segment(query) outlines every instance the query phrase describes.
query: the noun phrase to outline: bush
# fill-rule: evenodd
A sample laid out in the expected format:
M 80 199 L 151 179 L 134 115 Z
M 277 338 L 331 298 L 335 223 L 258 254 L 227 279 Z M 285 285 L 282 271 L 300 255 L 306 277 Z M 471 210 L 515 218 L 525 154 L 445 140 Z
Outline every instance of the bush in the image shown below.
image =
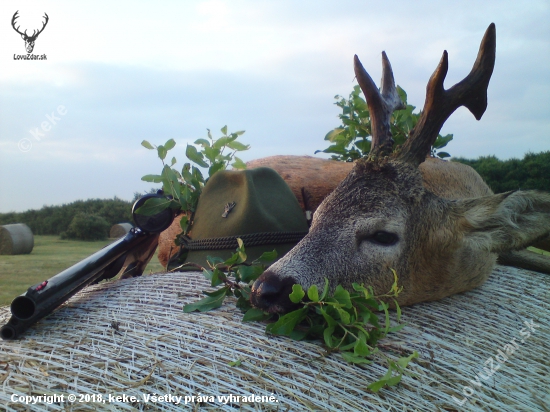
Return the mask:
M 107 238 L 110 225 L 103 217 L 95 214 L 78 213 L 72 220 L 67 230 L 67 231 L 61 233 L 61 239 L 92 240 L 103 240 Z

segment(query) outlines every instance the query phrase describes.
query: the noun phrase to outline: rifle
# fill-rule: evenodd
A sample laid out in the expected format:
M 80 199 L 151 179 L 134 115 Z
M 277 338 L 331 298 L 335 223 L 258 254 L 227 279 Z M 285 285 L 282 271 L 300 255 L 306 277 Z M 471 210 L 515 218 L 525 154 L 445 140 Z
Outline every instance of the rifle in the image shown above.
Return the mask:
M 122 271 L 121 278 L 141 276 L 157 247 L 160 233 L 170 226 L 175 216 L 173 210 L 169 208 L 150 216 L 137 214 L 136 210 L 143 205 L 145 201 L 153 197 L 168 199 L 160 191 L 155 194 L 149 194 L 142 197 L 135 202 L 132 209 L 132 215 L 137 227 L 131 229 L 128 234 L 97 252 L 47 280 L 28 288 L 27 292 L 15 298 L 10 305 L 12 317 L 0 330 L 0 336 L 5 340 L 13 340 L 19 338 L 28 327 L 49 314 L 71 297 L 89 284 L 97 283 L 102 280 L 112 278 Z

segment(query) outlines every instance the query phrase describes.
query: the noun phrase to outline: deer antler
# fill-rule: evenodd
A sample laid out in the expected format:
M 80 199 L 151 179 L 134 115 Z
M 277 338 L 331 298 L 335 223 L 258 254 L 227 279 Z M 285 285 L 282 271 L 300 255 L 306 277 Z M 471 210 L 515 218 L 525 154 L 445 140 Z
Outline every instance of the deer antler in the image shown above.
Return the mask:
M 447 119 L 459 106 L 466 106 L 478 121 L 481 118 L 487 108 L 487 89 L 494 68 L 496 45 L 496 31 L 495 24 L 491 23 L 482 39 L 476 60 L 471 71 L 464 79 L 447 90 L 442 86 L 448 70 L 448 56 L 445 50 L 439 64 L 428 83 L 426 91 L 426 101 L 420 119 L 403 146 L 400 158 L 407 162 L 413 163 L 418 165 L 424 161 L 436 139 L 442 126 Z
M 43 23 L 43 27 L 35 34 L 33 29 L 33 35 L 31 37 L 35 38 L 43 31 L 49 20 L 48 14 L 44 13 L 45 22 Z
M 33 34 L 30 36 L 27 35 L 27 30 L 23 33 L 19 31 L 19 26 L 16 28 L 15 26 L 16 20 L 19 16 L 18 15 L 18 11 L 16 11 L 12 18 L 12 26 L 16 32 L 25 37 L 26 39 L 31 40 L 35 39 L 44 29 L 47 24 L 49 20 L 47 13 L 44 13 L 45 22 L 43 22 L 43 27 L 37 32 L 33 29 Z
M 381 93 L 370 76 L 363 67 L 357 55 L 354 56 L 354 68 L 356 77 L 362 90 L 365 95 L 370 114 L 372 141 L 369 156 L 373 155 L 377 156 L 391 153 L 394 141 L 393 142 L 390 126 L 390 118 L 394 110 L 404 109 L 405 107 L 398 94 L 396 88 L 392 68 L 385 52 L 382 52 L 382 63 L 383 67 L 382 84 Z
M 23 36 L 26 36 L 26 30 L 25 33 L 20 32 L 19 29 L 20 26 L 19 25 L 16 29 L 15 24 L 15 20 L 19 17 L 18 15 L 18 11 L 16 11 L 12 18 L 12 23 L 11 21 L 12 26 L 16 32 Z

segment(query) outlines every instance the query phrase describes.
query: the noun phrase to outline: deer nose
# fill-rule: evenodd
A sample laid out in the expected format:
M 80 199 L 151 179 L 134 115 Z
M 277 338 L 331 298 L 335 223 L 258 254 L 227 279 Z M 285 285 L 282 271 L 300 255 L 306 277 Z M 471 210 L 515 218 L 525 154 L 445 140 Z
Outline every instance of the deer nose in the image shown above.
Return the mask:
M 270 313 L 278 313 L 287 312 L 299 306 L 290 301 L 289 295 L 292 291 L 292 286 L 297 283 L 292 277 L 288 277 L 282 279 L 273 272 L 268 269 L 256 280 L 252 287 L 251 294 L 251 301 L 254 306 Z

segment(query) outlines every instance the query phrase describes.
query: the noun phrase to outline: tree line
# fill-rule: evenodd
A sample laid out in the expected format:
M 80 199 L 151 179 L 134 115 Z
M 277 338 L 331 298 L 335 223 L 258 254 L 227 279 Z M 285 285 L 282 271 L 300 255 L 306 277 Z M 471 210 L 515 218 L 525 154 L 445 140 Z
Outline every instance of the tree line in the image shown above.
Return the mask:
M 453 158 L 454 161 L 466 164 L 470 166 L 476 170 L 492 190 L 496 193 L 500 193 L 512 190 L 540 190 L 550 192 L 550 151 L 535 153 L 526 153 L 523 159 L 518 159 L 500 160 L 494 156 L 487 156 L 472 160 L 461 158 Z
M 71 203 L 55 206 L 45 206 L 38 210 L 29 210 L 22 212 L 12 212 L 0 214 L 0 225 L 16 223 L 24 223 L 29 226 L 34 235 L 60 235 L 68 230 L 75 217 L 77 222 L 84 216 L 89 217 L 94 220 L 101 218 L 102 227 L 105 227 L 103 238 L 107 237 L 109 228 L 115 224 L 125 222 L 132 222 L 131 210 L 133 202 L 127 201 L 115 197 L 112 199 L 98 199 L 78 200 Z

